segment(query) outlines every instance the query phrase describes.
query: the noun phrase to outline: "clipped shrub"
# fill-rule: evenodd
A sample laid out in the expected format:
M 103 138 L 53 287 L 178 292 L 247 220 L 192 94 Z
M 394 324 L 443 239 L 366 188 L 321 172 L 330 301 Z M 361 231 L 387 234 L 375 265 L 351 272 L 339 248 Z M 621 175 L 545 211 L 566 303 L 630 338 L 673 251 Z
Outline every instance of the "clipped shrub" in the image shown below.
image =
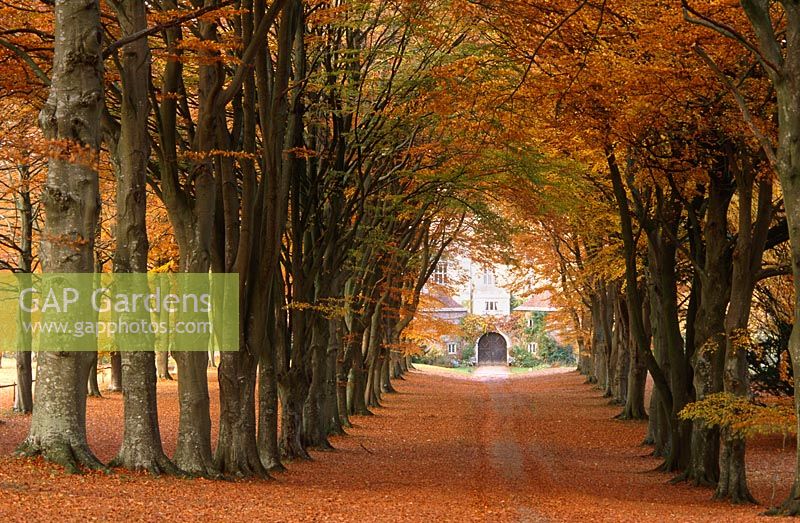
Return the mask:
M 510 356 L 511 354 L 510 364 L 515 367 L 535 367 L 541 365 L 542 361 L 538 358 L 534 354 L 523 348 L 516 346 L 511 349 Z
M 474 358 L 476 353 L 474 346 L 468 345 L 461 350 L 461 365 L 470 365 L 472 358 Z

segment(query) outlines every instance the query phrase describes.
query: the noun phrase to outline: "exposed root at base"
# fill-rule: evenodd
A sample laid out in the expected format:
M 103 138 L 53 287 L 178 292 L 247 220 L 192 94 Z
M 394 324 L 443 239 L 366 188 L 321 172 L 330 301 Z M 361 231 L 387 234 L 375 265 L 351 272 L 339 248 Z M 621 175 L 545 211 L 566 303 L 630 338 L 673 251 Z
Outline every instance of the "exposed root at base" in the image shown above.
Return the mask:
M 24 441 L 16 451 L 17 456 L 32 458 L 40 456 L 49 462 L 62 466 L 71 474 L 80 474 L 82 469 L 93 470 L 99 470 L 107 473 L 111 472 L 91 451 L 85 444 L 72 444 L 65 441 L 55 442 L 45 445 Z

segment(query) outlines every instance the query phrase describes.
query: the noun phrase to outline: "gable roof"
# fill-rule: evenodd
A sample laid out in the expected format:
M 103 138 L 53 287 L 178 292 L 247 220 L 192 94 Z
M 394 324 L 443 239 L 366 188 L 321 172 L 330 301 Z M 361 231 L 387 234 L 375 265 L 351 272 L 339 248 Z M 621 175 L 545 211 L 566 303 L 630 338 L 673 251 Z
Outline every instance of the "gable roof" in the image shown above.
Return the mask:
M 466 312 L 468 310 L 453 298 L 447 294 L 441 292 L 437 292 L 430 295 L 433 299 L 441 304 L 440 306 L 433 307 L 433 310 L 442 311 Z
M 548 312 L 557 311 L 556 307 L 552 306 L 550 302 L 551 298 L 551 294 L 547 291 L 542 291 L 531 296 L 522 304 L 514 309 L 514 311 L 527 312 Z

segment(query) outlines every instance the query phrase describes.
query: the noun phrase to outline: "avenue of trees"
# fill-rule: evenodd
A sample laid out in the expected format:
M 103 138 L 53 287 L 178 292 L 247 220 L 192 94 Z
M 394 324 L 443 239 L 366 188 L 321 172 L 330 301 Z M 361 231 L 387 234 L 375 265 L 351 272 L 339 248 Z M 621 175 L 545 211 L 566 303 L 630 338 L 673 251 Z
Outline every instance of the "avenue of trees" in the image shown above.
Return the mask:
M 175 353 L 181 412 L 176 453 L 169 459 L 161 448 L 156 409 L 156 377 L 167 377 L 163 351 L 124 353 L 119 359 L 126 414 L 123 446 L 111 466 L 168 474 L 265 476 L 347 430 L 350 415 L 368 415 L 410 365 L 407 338 L 425 284 L 443 253 L 458 241 L 488 256 L 506 256 L 544 276 L 561 309 L 560 320 L 578 348 L 579 369 L 620 407 L 620 419 L 650 419 L 646 440 L 677 480 L 714 487 L 716 498 L 750 503 L 745 463 L 746 431 L 732 420 L 713 421 L 704 411 L 751 403 L 754 382 L 768 375 L 766 390 L 790 392 L 800 364 L 797 292 L 800 280 L 800 9 L 792 0 L 693 1 L 379 0 L 192 0 L 25 0 L 0 4 L 0 81 L 3 211 L 13 222 L 1 237 L 3 270 L 67 272 L 234 272 L 240 274 L 240 350 L 220 355 L 220 437 L 212 449 L 206 353 Z M 33 412 L 30 433 L 19 449 L 74 468 L 104 468 L 86 444 L 86 385 L 96 353 L 40 353 L 35 401 L 30 395 L 31 353 L 19 353 L 20 411 Z M 794 488 L 776 513 L 800 514 L 800 453 Z M 799 395 L 783 422 L 797 433 Z M 649 405 L 644 402 L 648 374 L 655 384 Z
M 796 409 L 754 408 L 751 377 L 769 374 L 770 390 L 791 388 L 800 360 L 798 330 L 790 329 L 797 315 L 797 152 L 797 51 L 800 17 L 794 2 L 576 2 L 573 3 L 484 2 L 470 10 L 475 22 L 504 54 L 504 61 L 483 62 L 470 73 L 474 79 L 488 70 L 506 81 L 493 95 L 501 99 L 510 170 L 524 172 L 529 180 L 529 199 L 507 197 L 511 218 L 524 223 L 516 243 L 547 276 L 563 305 L 562 323 L 573 331 L 580 353 L 579 369 L 621 408 L 619 419 L 650 419 L 646 441 L 676 480 L 714 487 L 715 497 L 737 503 L 754 501 L 746 483 L 746 434 L 761 431 L 797 431 Z M 773 512 L 793 515 L 800 512 L 800 460 L 791 496 Z M 649 373 L 655 385 L 649 406 L 645 404 L 645 382 Z
M 459 42 L 447 33 L 456 26 L 419 26 L 412 21 L 439 17 L 422 3 L 364 2 L 309 3 L 293 0 L 195 3 L 128 1 L 61 0 L 50 6 L 34 1 L 2 6 L 4 60 L 10 76 L 2 89 L 8 116 L 4 138 L 5 186 L 16 218 L 4 240 L 6 269 L 16 271 L 144 273 L 149 270 L 233 272 L 240 274 L 240 350 L 219 355 L 220 425 L 217 446 L 212 448 L 206 352 L 175 353 L 180 401 L 178 449 L 170 459 L 163 453 L 157 420 L 155 352 L 123 352 L 119 357 L 125 408 L 124 444 L 110 466 L 161 473 L 209 476 L 262 476 L 283 468 L 282 460 L 308 457 L 307 448 L 328 449 L 328 435 L 343 433 L 352 414 L 367 415 L 409 365 L 400 339 L 417 306 L 422 287 L 447 245 L 481 213 L 466 213 L 475 194 L 466 172 L 442 144 L 449 139 L 437 116 L 424 107 L 425 91 L 437 88 L 433 74 Z M 39 353 L 35 405 L 30 394 L 30 353 L 18 353 L 19 412 L 34 412 L 29 435 L 18 450 L 23 455 L 41 455 L 72 470 L 103 467 L 86 444 L 86 382 L 96 362 L 95 353 Z M 158 376 L 168 377 L 161 351 Z

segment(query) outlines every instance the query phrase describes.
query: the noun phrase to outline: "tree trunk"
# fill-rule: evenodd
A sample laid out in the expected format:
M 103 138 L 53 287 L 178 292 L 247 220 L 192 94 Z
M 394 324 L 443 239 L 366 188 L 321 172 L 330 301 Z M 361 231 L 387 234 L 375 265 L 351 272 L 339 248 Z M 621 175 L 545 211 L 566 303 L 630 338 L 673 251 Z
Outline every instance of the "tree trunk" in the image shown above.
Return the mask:
M 110 367 L 111 373 L 109 385 L 106 391 L 115 392 L 120 392 L 122 389 L 122 359 L 120 351 L 111 352 L 110 359 Z
M 261 352 L 259 364 L 259 377 L 258 392 L 259 396 L 258 423 L 258 445 L 262 463 L 269 472 L 280 472 L 286 470 L 280 460 L 280 454 L 278 426 L 278 390 L 275 363 L 275 348 L 276 342 L 274 336 L 275 331 L 274 326 L 270 331 L 274 335 L 267 337 L 267 344 Z M 273 310 L 267 317 L 272 325 L 275 321 L 275 315 Z
M 96 0 L 55 0 L 55 19 L 54 61 L 50 94 L 40 114 L 40 124 L 46 139 L 56 142 L 67 142 L 86 149 L 92 156 L 98 154 L 100 149 L 100 128 L 104 89 L 103 64 L 101 52 L 102 32 L 99 5 Z M 93 352 L 40 352 L 38 358 L 36 402 L 28 435 L 18 451 L 29 456 L 40 455 L 75 472 L 83 465 L 92 468 L 103 468 L 101 464 L 88 448 L 85 431 L 86 386 Z M 73 163 L 62 155 L 53 155 L 49 161 L 48 172 L 42 197 L 45 217 L 41 252 L 42 268 L 45 273 L 90 273 L 94 271 L 94 241 L 99 211 L 99 191 L 95 157 L 85 158 Z M 43 337 L 42 344 L 52 341 Z
M 728 211 L 734 188 L 730 168 L 724 163 L 710 174 L 709 193 L 706 206 L 706 219 L 702 231 L 703 242 L 698 246 L 696 240 L 692 247 L 695 263 L 702 264 L 703 270 L 696 272 L 691 289 L 699 298 L 693 336 L 696 345 L 693 349 L 692 359 L 693 369 L 693 383 L 696 401 L 703 400 L 707 395 L 722 391 L 722 369 L 724 357 L 724 320 L 730 297 L 731 275 L 731 254 L 728 236 Z M 719 430 L 715 427 L 706 427 L 699 421 L 692 426 L 691 458 L 683 478 L 697 485 L 715 486 L 719 478 Z
M 364 359 L 365 348 L 368 344 L 367 340 L 369 335 L 369 330 L 363 330 L 360 345 L 357 340 L 354 340 L 355 346 L 352 357 L 353 357 L 352 364 L 348 377 L 347 394 L 348 412 L 353 415 L 373 415 L 366 405 L 366 389 L 367 381 L 366 377 L 367 369 Z
M 753 292 L 760 269 L 772 215 L 772 183 L 768 178 L 759 181 L 759 191 L 755 223 L 753 219 L 753 184 L 757 170 L 744 156 L 738 161 L 739 153 L 732 151 L 730 161 L 734 169 L 739 199 L 739 231 L 733 255 L 732 277 L 730 301 L 725 319 L 726 340 L 724 354 L 723 384 L 725 392 L 746 397 L 750 396 L 750 385 L 747 352 L 751 344 L 748 328 Z M 728 499 L 734 503 L 756 503 L 746 482 L 745 439 L 727 428 L 723 428 L 719 465 L 720 477 L 715 496 L 719 499 Z
M 168 329 L 166 332 L 156 334 L 155 341 L 156 354 L 155 356 L 156 362 L 157 376 L 159 380 L 174 380 L 170 373 L 169 366 L 170 334 Z M 170 278 L 166 277 L 161 277 L 157 280 L 162 294 L 169 294 L 170 288 Z M 159 321 L 165 323 L 170 322 L 170 315 L 166 308 L 162 308 L 159 314 Z
M 381 365 L 381 393 L 397 393 L 391 382 L 391 374 L 390 370 L 392 365 L 392 356 L 390 348 L 386 347 L 383 352 L 383 357 Z
M 800 58 L 798 54 L 800 43 L 797 39 L 800 32 L 796 26 L 792 32 L 793 38 L 789 48 L 791 74 L 786 77 L 785 84 L 775 86 L 778 95 L 779 121 L 779 148 L 777 170 L 780 177 L 786 210 L 791 248 L 793 283 L 795 296 L 794 311 L 794 321 L 789 343 L 789 348 L 794 376 L 800 376 L 800 141 L 796 140 L 800 133 L 800 101 L 796 98 L 800 90 Z M 796 454 L 794 480 L 789 496 L 774 513 L 785 515 L 800 515 L 800 388 L 795 384 L 794 392 L 795 413 L 797 417 L 796 441 L 798 450 Z M 797 8 L 793 22 L 797 23 Z
M 99 387 L 97 373 L 98 375 L 98 357 L 96 352 L 91 363 L 91 369 L 89 373 L 87 387 L 87 392 L 88 396 L 97 397 L 101 397 L 101 395 Z
M 592 359 L 592 374 L 598 387 L 605 393 L 608 377 L 608 361 L 607 357 L 609 340 L 606 337 L 607 331 L 605 319 L 606 311 L 603 284 L 597 284 L 591 298 L 592 304 Z
M 666 458 L 670 455 L 672 440 L 671 426 L 669 417 L 667 413 L 671 410 L 671 405 L 665 401 L 660 391 L 654 389 L 652 393 L 649 412 L 648 434 L 650 443 L 654 445 L 653 456 Z M 650 318 L 650 331 L 653 342 L 653 352 L 660 368 L 668 376 L 670 372 L 670 366 L 663 343 L 663 337 L 660 332 L 663 327 L 658 318 L 662 314 L 660 301 L 656 297 L 653 279 L 648 273 L 648 310 Z
M 332 450 L 333 448 L 327 438 L 327 430 L 325 430 L 325 415 L 323 407 L 327 369 L 327 350 L 328 328 L 327 323 L 323 318 L 314 316 L 311 320 L 313 324 L 310 350 L 311 354 L 311 381 L 304 401 L 303 412 L 302 438 L 305 447 L 320 450 Z
M 345 399 L 345 410 L 340 412 L 340 405 L 338 380 L 340 373 L 337 362 L 343 357 L 342 334 L 342 323 L 340 319 L 336 318 L 327 322 L 329 330 L 328 343 L 326 350 L 326 369 L 324 403 L 323 414 L 326 421 L 325 426 L 327 435 L 341 435 L 345 434 L 343 427 L 342 416 L 346 411 L 346 395 Z
M 219 434 L 214 461 L 215 469 L 226 476 L 243 477 L 267 477 L 267 471 L 263 465 L 258 451 L 255 402 L 256 389 L 257 361 L 246 349 L 235 352 L 221 352 L 221 357 L 218 374 L 220 389 L 220 415 Z
M 653 378 L 655 388 L 659 393 L 661 400 L 671 409 L 673 401 L 669 383 L 664 372 L 650 349 L 650 338 L 645 328 L 645 322 L 643 316 L 645 309 L 639 288 L 636 243 L 634 237 L 630 206 L 623 182 L 621 173 L 612 148 L 608 147 L 606 151 L 609 170 L 621 225 L 625 258 L 625 277 L 626 299 L 630 332 L 635 344 L 635 349 L 644 361 L 647 369 Z
M 336 364 L 337 380 L 337 401 L 340 418 L 344 428 L 351 428 L 352 424 L 349 418 L 351 413 L 352 399 L 355 393 L 351 390 L 350 381 L 351 371 L 357 350 L 360 356 L 361 347 L 359 340 L 363 338 L 363 334 L 356 330 L 351 329 L 349 334 L 345 338 L 343 350 L 337 360 Z
M 169 351 L 157 351 L 156 355 L 157 377 L 162 380 L 166 380 L 170 381 L 174 379 L 173 378 L 170 373 L 169 368 Z
M 32 372 L 31 351 L 20 351 L 16 353 L 17 384 L 15 391 L 14 411 L 26 414 L 31 413 L 33 408 L 32 383 Z
M 382 352 L 380 330 L 380 326 L 382 318 L 383 302 L 386 296 L 384 295 L 379 300 L 371 316 L 370 327 L 366 333 L 366 340 L 367 346 L 365 364 L 366 362 L 366 380 L 364 393 L 365 395 L 364 401 L 368 407 L 380 407 L 381 387 L 381 364 Z
M 14 404 L 14 411 L 26 414 L 32 413 L 33 407 L 33 382 L 32 353 L 30 349 L 32 345 L 32 334 L 23 325 L 31 320 L 31 313 L 26 311 L 24 307 L 19 307 L 17 317 L 17 350 L 15 354 L 16 370 L 16 382 Z M 32 284 L 32 278 L 30 274 L 30 265 L 27 265 L 28 269 L 26 270 L 25 260 L 22 260 L 22 273 L 18 275 L 20 282 L 19 288 L 30 288 Z M 26 293 L 26 300 L 30 309 L 30 295 Z
M 14 411 L 26 414 L 31 413 L 33 408 L 33 376 L 31 360 L 32 334 L 24 328 L 24 323 L 30 322 L 31 314 L 20 306 L 17 317 L 16 366 L 16 381 Z M 32 279 L 31 274 L 33 263 L 32 238 L 33 224 L 33 209 L 31 199 L 30 172 L 27 166 L 19 168 L 20 174 L 20 187 L 15 196 L 16 206 L 20 221 L 19 270 L 20 289 L 32 287 Z M 30 303 L 30 295 L 25 299 Z
M 620 297 L 619 319 L 625 326 L 626 338 L 624 342 L 628 344 L 628 353 L 629 357 L 627 387 L 625 407 L 619 417 L 620 419 L 635 420 L 647 419 L 647 413 L 644 406 L 647 373 L 646 364 L 642 355 L 636 348 L 636 344 L 629 327 L 626 304 L 623 297 Z M 649 311 L 644 314 L 645 324 L 646 340 L 650 340 L 651 336 L 650 330 Z
M 685 365 L 683 340 L 680 334 L 677 306 L 675 263 L 675 246 L 668 238 L 659 233 L 652 258 L 656 262 L 649 267 L 654 271 L 655 295 L 660 304 L 660 312 L 655 319 L 662 324 L 657 331 L 669 366 L 670 388 L 672 395 L 671 407 L 667 412 L 671 434 L 669 452 L 662 467 L 665 471 L 675 471 L 684 470 L 690 460 L 691 422 L 679 420 L 678 414 L 688 402 L 689 389 Z
M 123 47 L 120 72 L 122 86 L 119 139 L 114 153 L 117 166 L 117 198 L 116 249 L 114 257 L 114 273 L 129 274 L 130 284 L 126 286 L 128 291 L 145 294 L 149 291 L 147 272 L 148 242 L 146 216 L 147 209 L 146 176 L 150 153 L 148 123 L 150 108 L 148 97 L 150 77 L 150 55 L 147 40 L 141 37 Z M 119 343 L 127 345 L 121 357 L 124 422 L 122 447 L 110 465 L 127 469 L 147 471 L 155 475 L 163 473 L 176 474 L 180 472 L 164 454 L 158 423 L 154 339 L 143 333 L 135 336 L 117 334 Z M 147 28 L 145 0 L 129 0 L 121 3 L 113 3 L 123 35 L 131 35 Z M 120 313 L 120 318 L 136 321 L 150 321 L 150 314 L 143 312 Z M 137 351 L 129 351 L 135 343 Z
M 183 471 L 195 476 L 214 477 L 218 472 L 214 466 L 211 449 L 211 432 L 210 407 L 207 376 L 208 354 L 204 351 L 197 352 L 176 352 L 175 357 L 178 367 L 178 393 L 180 408 L 177 445 L 173 461 Z
M 281 409 L 280 437 L 279 442 L 282 458 L 287 460 L 310 459 L 303 443 L 302 435 L 304 402 L 308 392 L 308 388 L 305 384 L 305 378 L 299 375 L 299 371 L 291 370 L 286 377 L 278 380 L 278 386 Z
M 167 474 L 180 475 L 181 471 L 168 459 L 163 450 L 158 422 L 157 400 L 155 392 L 156 386 L 156 377 L 154 353 L 150 351 L 126 351 L 122 356 L 123 374 L 124 423 L 122 447 L 109 466 L 122 467 L 129 470 L 146 471 L 154 475 Z
M 627 330 L 627 316 L 624 310 L 625 308 L 624 299 L 620 294 L 619 289 L 616 289 L 613 300 L 614 306 L 614 321 L 612 333 L 612 354 L 614 357 L 614 379 L 612 383 L 613 402 L 618 405 L 625 405 L 627 401 L 629 370 L 631 360 L 629 338 Z

